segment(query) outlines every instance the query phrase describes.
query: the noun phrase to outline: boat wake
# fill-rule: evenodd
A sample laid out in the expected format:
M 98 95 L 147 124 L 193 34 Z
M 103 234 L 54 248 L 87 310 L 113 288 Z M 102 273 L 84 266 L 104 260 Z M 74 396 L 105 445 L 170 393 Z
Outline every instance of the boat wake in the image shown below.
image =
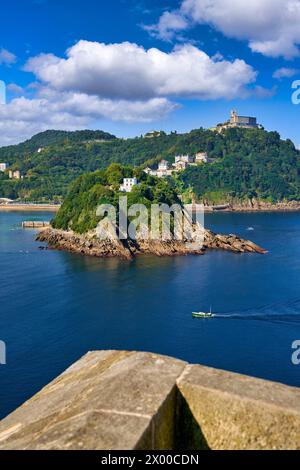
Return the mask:
M 274 315 L 266 314 L 265 315 L 259 314 L 252 314 L 248 315 L 236 314 L 228 314 L 230 315 L 222 314 L 214 314 L 214 318 L 218 319 L 231 320 L 257 321 L 273 322 L 288 323 L 300 323 L 300 312 L 297 316 L 296 314 L 291 315 L 273 314 Z
M 236 312 L 232 312 L 216 313 L 213 317 L 217 319 L 232 320 L 259 321 L 273 322 L 280 323 L 300 323 L 300 299 L 295 300 L 283 305 L 277 304 L 259 307 L 255 309 L 249 309 Z

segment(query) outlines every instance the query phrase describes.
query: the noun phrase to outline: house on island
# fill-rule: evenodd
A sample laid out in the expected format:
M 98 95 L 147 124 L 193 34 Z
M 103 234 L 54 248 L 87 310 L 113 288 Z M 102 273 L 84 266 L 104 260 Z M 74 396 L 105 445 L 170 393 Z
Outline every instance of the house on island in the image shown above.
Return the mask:
M 123 179 L 123 183 L 120 187 L 120 191 L 123 192 L 129 193 L 132 191 L 133 187 L 138 185 L 138 181 L 137 178 L 125 178 Z
M 0 163 L 0 172 L 5 172 L 7 168 L 7 164 L 5 163 Z

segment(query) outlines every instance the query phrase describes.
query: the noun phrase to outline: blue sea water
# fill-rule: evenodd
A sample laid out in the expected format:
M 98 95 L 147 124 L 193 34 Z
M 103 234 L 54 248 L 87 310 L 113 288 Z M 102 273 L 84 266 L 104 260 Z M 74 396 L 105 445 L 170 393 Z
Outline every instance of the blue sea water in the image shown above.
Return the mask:
M 236 255 L 224 252 L 210 252 L 203 256 L 194 256 L 170 258 L 141 257 L 132 262 L 117 260 L 100 260 L 62 252 L 39 250 L 39 244 L 34 241 L 34 232 L 20 228 L 22 220 L 50 220 L 50 213 L 0 213 L 0 339 L 7 344 L 7 365 L 0 367 L 0 417 L 5 416 L 44 386 L 89 350 L 104 349 L 122 349 L 151 351 L 174 356 L 193 362 L 273 380 L 300 387 L 300 367 L 292 364 L 292 343 L 300 337 L 300 213 L 220 214 L 206 215 L 206 226 L 218 232 L 236 233 L 245 238 L 250 238 L 270 251 L 267 255 Z M 210 320 L 192 320 L 193 310 L 209 310 L 211 305 L 217 317 Z

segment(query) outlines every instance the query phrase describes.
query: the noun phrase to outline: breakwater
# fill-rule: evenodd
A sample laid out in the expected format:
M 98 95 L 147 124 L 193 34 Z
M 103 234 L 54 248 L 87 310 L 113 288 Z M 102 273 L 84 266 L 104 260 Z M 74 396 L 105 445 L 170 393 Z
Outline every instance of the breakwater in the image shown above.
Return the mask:
M 26 221 L 22 222 L 22 228 L 25 229 L 38 229 L 51 227 L 49 222 L 41 221 Z

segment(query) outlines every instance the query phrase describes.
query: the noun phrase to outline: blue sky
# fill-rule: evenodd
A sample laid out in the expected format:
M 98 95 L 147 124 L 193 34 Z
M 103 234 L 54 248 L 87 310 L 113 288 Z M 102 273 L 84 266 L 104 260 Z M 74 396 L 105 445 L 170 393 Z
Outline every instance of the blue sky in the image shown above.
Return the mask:
M 231 107 L 237 108 L 240 114 L 253 115 L 268 129 L 277 130 L 286 138 L 291 138 L 296 145 L 300 145 L 299 126 L 300 106 L 293 105 L 291 83 L 300 77 L 299 43 L 300 0 L 252 0 L 250 7 L 248 0 L 241 1 L 242 7 L 239 11 L 234 0 L 133 1 L 129 0 L 13 0 L 1 9 L 0 78 L 7 83 L 7 106 L 0 106 L 0 145 L 14 143 L 47 128 L 99 128 L 121 136 L 136 136 L 150 129 L 186 131 L 203 126 L 209 127 L 228 118 Z M 71 48 L 71 53 L 66 56 L 66 51 Z

